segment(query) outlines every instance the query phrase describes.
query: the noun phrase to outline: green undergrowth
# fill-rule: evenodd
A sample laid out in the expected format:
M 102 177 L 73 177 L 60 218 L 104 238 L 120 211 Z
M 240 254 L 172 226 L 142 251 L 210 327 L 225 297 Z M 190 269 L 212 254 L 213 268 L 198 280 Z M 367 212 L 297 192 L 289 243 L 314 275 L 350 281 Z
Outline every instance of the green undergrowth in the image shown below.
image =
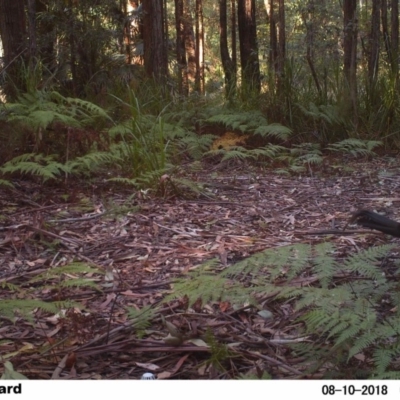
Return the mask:
M 272 296 L 271 309 L 275 310 L 275 320 L 280 317 L 278 309 L 291 307 L 294 320 L 287 324 L 294 326 L 292 332 L 286 328 L 287 335 L 294 341 L 288 345 L 294 357 L 300 357 L 307 368 L 306 375 L 324 371 L 324 378 L 370 378 L 383 379 L 400 377 L 398 361 L 400 354 L 400 308 L 399 267 L 397 259 L 384 269 L 381 260 L 387 257 L 393 246 L 388 245 L 372 247 L 353 254 L 342 260 L 337 259 L 338 250 L 331 244 L 323 243 L 313 246 L 302 244 L 265 250 L 241 261 L 218 273 L 214 271 L 219 264 L 219 260 L 211 260 L 198 267 L 186 277 L 178 279 L 174 286 L 175 292 L 169 298 L 187 295 L 192 303 L 201 298 L 203 302 L 226 300 L 240 307 L 244 304 L 250 304 L 258 308 L 257 299 L 267 295 Z
M 15 322 L 19 318 L 23 318 L 34 323 L 36 311 L 41 310 L 47 313 L 56 314 L 64 310 L 76 307 L 85 308 L 76 301 L 64 300 L 44 301 L 38 299 L 40 293 L 52 293 L 52 298 L 64 298 L 65 291 L 86 288 L 91 288 L 97 291 L 101 292 L 101 287 L 91 276 L 104 275 L 101 271 L 84 263 L 76 262 L 63 266 L 50 268 L 28 280 L 21 285 L 14 284 L 4 281 L 0 284 L 3 294 L 3 298 L 0 304 L 0 315 L 5 318 Z
M 260 111 L 235 108 L 222 104 L 204 104 L 200 107 L 193 102 L 178 104 L 168 104 L 156 115 L 147 113 L 147 106 L 141 104 L 133 91 L 129 91 L 126 100 L 111 95 L 117 109 L 126 111 L 117 113 L 112 108 L 106 109 L 84 100 L 62 96 L 57 92 L 38 91 L 21 95 L 16 103 L 3 104 L 4 111 L 1 117 L 13 131 L 6 140 L 9 150 L 3 159 L 9 160 L 0 166 L 0 186 L 11 186 L 13 177 L 28 176 L 42 183 L 53 181 L 67 182 L 72 177 L 87 179 L 107 174 L 107 181 L 140 189 L 151 189 L 156 194 L 166 196 L 166 177 L 169 185 L 169 193 L 178 196 L 188 191 L 195 195 L 204 193 L 201 186 L 189 178 L 190 165 L 202 160 L 207 162 L 210 157 L 220 162 L 247 161 L 275 166 L 278 173 L 302 173 L 311 171 L 312 167 L 323 163 L 326 151 L 357 157 L 375 156 L 374 150 L 382 143 L 378 141 L 349 138 L 330 144 L 300 141 L 293 129 L 269 120 Z M 224 148 L 212 149 L 213 142 L 218 137 L 210 127 L 231 131 L 246 138 L 240 146 L 229 146 Z M 330 109 L 311 107 L 310 116 L 327 124 L 338 124 Z M 29 150 L 13 156 L 16 147 L 22 150 Z

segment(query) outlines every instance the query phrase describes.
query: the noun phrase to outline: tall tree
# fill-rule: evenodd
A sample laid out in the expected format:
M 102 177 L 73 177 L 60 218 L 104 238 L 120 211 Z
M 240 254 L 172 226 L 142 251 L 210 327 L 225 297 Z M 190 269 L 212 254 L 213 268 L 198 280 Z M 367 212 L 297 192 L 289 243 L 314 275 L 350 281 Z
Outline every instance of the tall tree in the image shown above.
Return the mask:
M 164 18 L 164 13 L 163 0 L 147 0 L 143 2 L 143 32 L 144 54 L 144 65 L 147 75 L 154 78 L 160 85 L 165 85 L 168 72 L 168 66 L 166 42 L 164 39 L 164 28 L 163 24 Z
M 305 40 L 306 44 L 306 59 L 311 72 L 312 77 L 319 95 L 321 97 L 321 88 L 315 66 L 314 62 L 315 36 L 315 31 L 316 29 L 314 17 L 315 11 L 315 7 L 314 0 L 309 0 L 307 5 L 302 11 L 302 17 L 303 21 L 306 31 L 306 36 Z
M 358 122 L 357 109 L 357 81 L 356 77 L 357 61 L 357 18 L 356 14 L 357 6 L 357 0 L 343 0 L 343 12 L 344 34 L 343 46 L 344 54 L 343 69 L 346 82 L 346 91 L 347 91 L 351 101 L 351 111 L 353 114 L 353 121 L 356 127 Z
M 192 6 L 192 0 L 183 0 L 184 5 L 183 8 L 183 18 L 182 20 L 184 32 L 185 48 L 187 56 L 188 77 L 192 83 L 194 82 L 196 73 L 196 49 L 194 33 L 193 27 Z
M 186 53 L 185 48 L 185 39 L 183 19 L 184 19 L 184 7 L 183 0 L 175 0 L 175 14 L 176 36 L 176 54 L 178 69 L 178 90 L 181 95 L 187 96 L 189 92 L 188 77 L 188 73 Z
M 204 38 L 203 15 L 203 11 L 202 0 L 196 0 L 196 12 L 195 16 L 196 24 L 196 44 L 195 48 L 196 66 L 195 91 L 196 89 L 200 94 L 204 94 L 204 78 L 205 80 L 204 71 Z
M 391 60 L 391 64 L 393 73 L 395 74 L 396 82 L 398 81 L 399 63 L 398 65 L 399 47 L 399 0 L 392 0 L 391 3 L 391 56 L 392 54 Z
M 245 89 L 243 93 L 248 95 L 247 90 L 259 92 L 261 87 L 260 82 L 260 74 L 258 54 L 255 8 L 255 0 L 238 0 L 238 20 L 240 49 L 240 55 L 242 74 L 242 87 Z
M 380 0 L 372 0 L 371 28 L 369 40 L 369 49 L 368 72 L 369 82 L 370 88 L 373 88 L 377 80 L 378 76 L 379 59 L 380 39 L 380 11 L 381 9 Z
M 278 28 L 279 26 L 278 35 L 278 63 L 277 61 L 278 69 L 278 93 L 283 93 L 284 73 L 284 69 L 286 57 L 286 34 L 285 11 L 285 7 L 284 0 L 278 0 Z
M 222 65 L 224 70 L 225 78 L 225 83 L 226 97 L 231 98 L 234 96 L 236 88 L 236 73 L 234 65 L 232 60 L 229 54 L 228 44 L 227 13 L 227 0 L 219 0 L 220 24 L 220 49 Z
M 275 10 L 275 5 L 274 0 L 266 0 L 265 5 L 268 17 L 269 27 L 269 46 L 268 63 L 270 72 L 274 71 L 276 75 L 278 71 L 278 65 L 277 61 L 278 57 L 278 47 L 277 28 L 277 24 Z
M 19 91 L 25 90 L 25 81 L 21 68 L 26 58 L 27 45 L 26 22 L 24 8 L 24 0 L 0 0 L 0 33 L 3 47 L 4 63 L 4 70 L 6 73 L 6 83 L 3 87 L 4 91 L 9 101 L 15 99 Z
M 236 30 L 236 0 L 231 0 L 231 51 L 232 55 L 231 55 L 234 72 L 235 78 L 237 75 L 237 52 L 236 39 L 237 35 Z M 236 84 L 235 82 L 235 86 L 236 88 Z

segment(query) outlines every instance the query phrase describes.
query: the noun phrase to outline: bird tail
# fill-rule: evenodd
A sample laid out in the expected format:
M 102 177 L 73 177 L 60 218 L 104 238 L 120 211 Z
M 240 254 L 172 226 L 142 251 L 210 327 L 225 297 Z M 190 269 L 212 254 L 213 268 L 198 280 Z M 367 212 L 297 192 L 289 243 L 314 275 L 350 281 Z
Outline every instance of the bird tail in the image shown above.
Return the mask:
M 354 222 L 361 226 L 377 230 L 382 232 L 396 237 L 400 237 L 400 224 L 397 222 L 379 214 L 366 210 L 360 210 L 352 215 L 350 222 L 352 223 Z

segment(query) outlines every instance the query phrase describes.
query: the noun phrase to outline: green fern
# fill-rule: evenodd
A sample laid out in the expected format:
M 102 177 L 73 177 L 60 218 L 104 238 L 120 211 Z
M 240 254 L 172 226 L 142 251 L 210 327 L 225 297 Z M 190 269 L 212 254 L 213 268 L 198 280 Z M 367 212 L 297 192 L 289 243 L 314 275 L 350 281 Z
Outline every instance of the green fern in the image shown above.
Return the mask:
M 339 108 L 333 105 L 321 105 L 317 106 L 317 105 L 311 102 L 307 108 L 300 104 L 297 104 L 297 106 L 302 112 L 306 116 L 311 118 L 315 121 L 323 122 L 329 125 L 339 124 L 343 124 L 345 122 L 341 116 Z
M 139 331 L 147 328 L 151 325 L 151 320 L 155 317 L 156 311 L 150 306 L 146 306 L 139 310 L 132 307 L 127 307 L 128 317 L 135 329 Z
M 377 154 L 372 150 L 382 145 L 381 141 L 368 140 L 364 140 L 353 138 L 349 138 L 351 139 L 346 139 L 328 146 L 326 148 L 332 151 L 341 152 L 345 154 L 350 154 L 353 156 L 371 156 Z
M 291 345 L 296 352 L 309 355 L 310 371 L 317 369 L 325 363 L 334 363 L 340 369 L 357 354 L 373 351 L 374 368 L 370 372 L 371 376 L 389 376 L 399 354 L 400 320 L 400 311 L 382 318 L 380 309 L 383 298 L 394 309 L 400 309 L 400 298 L 397 281 L 386 275 L 377 266 L 380 259 L 386 256 L 393 246 L 388 245 L 373 247 L 350 256 L 340 263 L 334 257 L 336 251 L 333 245 L 328 243 L 323 243 L 313 246 L 300 244 L 265 250 L 239 262 L 220 273 L 212 272 L 217 266 L 217 259 L 197 268 L 186 278 L 178 279 L 175 285 L 175 296 L 188 295 L 191 303 L 200 297 L 203 301 L 228 300 L 237 304 L 255 302 L 258 294 L 275 294 L 277 299 L 286 302 L 291 301 L 296 312 L 300 314 L 299 320 L 304 324 L 304 329 L 299 335 L 312 335 L 316 338 L 313 351 L 304 344 Z M 318 283 L 305 287 L 300 287 L 294 282 L 308 276 L 317 277 L 313 281 Z M 362 370 L 357 376 L 367 377 L 368 371 Z M 335 276 L 339 273 L 349 278 L 339 280 Z M 329 376 L 341 377 L 339 370 Z M 330 344 L 329 349 L 325 348 L 328 341 Z
M 273 137 L 282 140 L 286 140 L 291 136 L 292 132 L 289 128 L 276 123 L 269 124 L 266 118 L 258 111 L 251 111 L 247 112 L 235 110 L 228 112 L 224 109 L 225 113 L 217 114 L 205 120 L 205 122 L 210 123 L 223 124 L 227 129 L 238 130 L 244 133 L 251 133 L 259 135 L 263 137 Z M 223 110 L 217 110 L 218 112 Z
M 72 171 L 69 165 L 62 164 L 54 160 L 54 156 L 45 156 L 41 154 L 35 154 L 32 153 L 28 154 L 24 154 L 13 159 L 3 165 L 0 169 L 0 173 L 4 175 L 8 174 L 19 173 L 34 176 L 41 178 L 44 182 L 51 179 L 57 179 L 61 173 L 71 173 Z
M 31 322 L 35 321 L 34 320 L 34 314 L 37 309 L 40 309 L 51 314 L 56 314 L 62 310 L 67 309 L 73 307 L 82 308 L 78 303 L 69 301 L 46 302 L 39 300 L 30 299 L 24 300 L 2 300 L 0 303 L 0 315 L 12 321 L 17 320 L 17 316 L 24 318 Z

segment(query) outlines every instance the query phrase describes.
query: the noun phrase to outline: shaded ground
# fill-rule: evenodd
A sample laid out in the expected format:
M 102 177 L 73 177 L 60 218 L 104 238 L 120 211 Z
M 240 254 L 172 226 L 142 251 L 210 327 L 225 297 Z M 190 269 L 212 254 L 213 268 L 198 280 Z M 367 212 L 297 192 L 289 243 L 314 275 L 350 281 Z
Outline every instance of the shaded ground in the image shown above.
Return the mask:
M 290 308 L 276 308 L 273 297 L 264 299 L 262 306 L 273 311 L 274 320 L 262 319 L 253 308 L 233 309 L 229 303 L 196 304 L 189 308 L 185 298 L 163 304 L 164 293 L 173 293 L 173 278 L 189 271 L 210 258 L 219 257 L 221 269 L 266 248 L 297 243 L 313 243 L 327 240 L 327 231 L 344 227 L 351 213 L 361 208 L 387 212 L 392 218 L 400 220 L 399 163 L 396 159 L 382 158 L 369 161 L 330 160 L 337 166 L 335 176 L 318 167 L 306 176 L 283 177 L 271 171 L 244 167 L 222 168 L 210 167 L 192 176 L 193 180 L 207 183 L 206 195 L 196 200 L 150 198 L 145 192 L 88 185 L 81 188 L 73 184 L 70 189 L 42 187 L 28 182 L 18 181 L 14 190 L 3 190 L 0 194 L 1 213 L 0 228 L 0 299 L 22 297 L 48 301 L 73 300 L 83 305 L 83 310 L 71 308 L 63 315 L 52 316 L 39 309 L 34 312 L 33 322 L 17 316 L 14 322 L 0 316 L 0 353 L 13 363 L 15 369 L 32 379 L 67 378 L 90 379 L 138 379 L 145 371 L 152 371 L 160 378 L 196 379 L 201 378 L 223 379 L 234 378 L 250 372 L 261 374 L 264 370 L 277 378 L 303 378 L 304 368 L 285 348 L 270 344 L 270 340 L 290 333 L 296 316 Z M 100 269 L 103 273 L 89 276 L 103 291 L 81 286 L 60 289 L 54 276 L 33 283 L 35 277 L 58 266 L 74 262 L 80 261 Z M 385 235 L 350 228 L 351 234 L 334 234 L 328 238 L 346 253 L 389 240 Z M 149 305 L 161 307 L 149 328 L 139 332 L 130 326 L 126 306 L 140 310 Z M 232 352 L 220 366 L 210 363 L 210 347 L 205 345 L 211 331 L 214 342 L 229 345 Z M 162 321 L 161 315 L 191 339 L 178 344 L 166 339 L 169 330 Z M 17 285 L 23 292 L 12 291 L 12 285 Z M 62 278 L 75 279 L 74 275 L 64 274 Z

